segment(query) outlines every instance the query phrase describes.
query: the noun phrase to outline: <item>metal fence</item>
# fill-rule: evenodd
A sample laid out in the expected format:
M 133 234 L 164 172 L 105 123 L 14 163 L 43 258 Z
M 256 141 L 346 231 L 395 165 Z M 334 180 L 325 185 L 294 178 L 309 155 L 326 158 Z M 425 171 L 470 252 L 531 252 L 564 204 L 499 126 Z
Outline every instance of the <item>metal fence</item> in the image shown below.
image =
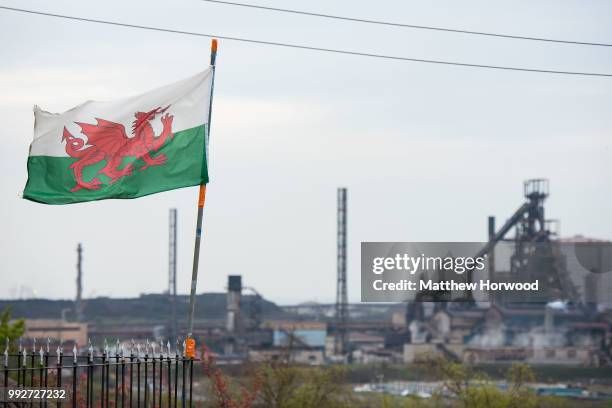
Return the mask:
M 143 345 L 133 342 L 126 348 L 117 341 L 115 346 L 109 347 L 105 340 L 103 350 L 97 351 L 90 343 L 88 348 L 80 353 L 75 344 L 70 352 L 66 353 L 61 343 L 54 350 L 49 341 L 37 350 L 35 339 L 30 347 L 23 346 L 21 341 L 11 354 L 8 342 L 3 355 L 2 381 L 0 385 L 4 390 L 47 389 L 62 389 L 66 398 L 53 399 L 52 405 L 71 407 L 175 407 L 193 407 L 193 379 L 194 365 L 198 360 L 187 358 L 178 341 L 173 351 L 168 341 L 166 347 L 147 342 Z M 2 406 L 12 404 L 47 407 L 51 404 L 50 399 L 11 399 L 9 403 L 5 394 Z

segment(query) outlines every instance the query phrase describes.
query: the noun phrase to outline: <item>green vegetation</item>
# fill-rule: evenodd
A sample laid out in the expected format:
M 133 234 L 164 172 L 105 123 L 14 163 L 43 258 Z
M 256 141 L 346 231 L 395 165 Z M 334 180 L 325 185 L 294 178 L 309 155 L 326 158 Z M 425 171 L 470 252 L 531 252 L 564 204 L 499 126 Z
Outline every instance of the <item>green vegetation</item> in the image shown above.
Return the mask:
M 449 361 L 442 357 L 430 357 L 417 369 L 428 380 L 440 381 L 444 385 L 445 393 L 435 393 L 429 398 L 391 396 L 380 393 L 354 393 L 349 378 L 351 367 L 309 367 L 284 364 L 267 364 L 255 369 L 246 370 L 240 375 L 227 378 L 218 371 L 208 369 L 212 394 L 223 396 L 213 401 L 209 401 L 203 406 L 209 408 L 264 408 L 469 408 L 529 408 L 612 407 L 611 401 L 591 401 L 538 395 L 528 384 L 538 381 L 535 372 L 527 364 L 517 363 L 505 367 L 503 374 L 509 386 L 504 390 L 498 388 L 489 375 L 478 369 L 464 364 Z M 371 377 L 382 371 L 380 367 L 375 371 L 370 371 Z M 400 369 L 397 365 L 393 370 Z
M 10 307 L 6 307 L 0 314 L 0 347 L 2 347 L 2 351 L 4 351 L 4 345 L 6 344 L 7 338 L 11 343 L 11 349 L 15 348 L 14 340 L 15 340 L 22 336 L 25 331 L 25 322 L 23 319 L 19 319 L 11 323 L 11 312 Z

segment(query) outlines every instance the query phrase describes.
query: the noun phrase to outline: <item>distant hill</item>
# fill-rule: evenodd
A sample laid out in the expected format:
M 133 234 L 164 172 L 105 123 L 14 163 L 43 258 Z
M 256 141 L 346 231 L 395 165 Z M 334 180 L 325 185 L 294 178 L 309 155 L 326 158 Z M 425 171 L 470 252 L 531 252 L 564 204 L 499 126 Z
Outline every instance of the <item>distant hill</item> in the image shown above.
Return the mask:
M 161 294 L 146 294 L 136 298 L 111 298 L 101 297 L 84 300 L 84 320 L 90 322 L 103 322 L 109 320 L 116 321 L 165 322 L 170 318 L 170 305 L 167 295 Z M 0 310 L 11 306 L 12 318 L 40 318 L 59 319 L 63 316 L 69 320 L 74 319 L 74 302 L 70 300 L 25 299 L 21 300 L 0 300 Z M 196 306 L 196 319 L 205 320 L 225 320 L 226 293 L 206 293 L 197 295 Z M 263 319 L 276 319 L 290 317 L 278 305 L 261 298 L 259 305 Z M 186 316 L 188 312 L 189 296 L 177 296 L 177 316 Z M 252 295 L 244 295 L 241 304 L 242 312 L 248 315 L 252 303 L 256 298 Z

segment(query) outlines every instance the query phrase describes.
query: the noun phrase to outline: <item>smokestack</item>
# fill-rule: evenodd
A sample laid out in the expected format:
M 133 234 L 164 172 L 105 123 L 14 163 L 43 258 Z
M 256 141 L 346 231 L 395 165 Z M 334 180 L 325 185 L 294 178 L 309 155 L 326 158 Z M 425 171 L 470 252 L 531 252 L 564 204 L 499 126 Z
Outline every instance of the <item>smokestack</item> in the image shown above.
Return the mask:
M 233 333 L 240 331 L 240 305 L 242 286 L 241 275 L 228 275 L 228 288 L 226 306 L 227 315 L 226 328 L 228 332 Z
M 495 259 L 494 255 L 495 251 L 495 247 L 493 246 L 488 254 L 489 277 L 492 277 L 495 272 Z M 495 216 L 488 216 L 488 239 L 490 243 L 495 235 Z
M 75 319 L 80 322 L 83 318 L 82 313 L 83 308 L 82 305 L 82 247 L 81 243 L 78 243 L 77 248 L 77 268 L 76 289 L 75 312 Z
M 176 280 L 177 270 L 177 210 L 173 208 L 169 210 L 169 254 L 168 258 L 169 262 L 168 267 L 168 295 L 170 306 L 170 320 L 168 323 L 168 337 L 172 339 L 176 339 L 178 334 L 177 311 L 177 284 Z

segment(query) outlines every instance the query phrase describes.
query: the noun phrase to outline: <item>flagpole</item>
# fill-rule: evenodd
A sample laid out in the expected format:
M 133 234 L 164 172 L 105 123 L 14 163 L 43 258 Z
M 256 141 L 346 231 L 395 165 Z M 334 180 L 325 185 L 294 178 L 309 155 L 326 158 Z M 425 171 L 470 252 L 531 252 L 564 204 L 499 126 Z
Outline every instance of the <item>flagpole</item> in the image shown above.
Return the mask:
M 199 187 L 197 218 L 195 241 L 193 264 L 191 284 L 190 295 L 190 305 L 188 321 L 188 332 L 187 336 L 190 340 L 192 338 L 195 309 L 196 292 L 199 262 L 203 213 L 206 195 L 206 184 L 202 183 Z M 214 84 L 217 47 L 217 39 L 211 40 L 211 49 L 210 64 L 212 69 L 211 90 L 208 115 L 207 130 L 205 134 L 205 150 L 206 164 L 208 167 L 208 145 L 211 126 L 212 107 Z

